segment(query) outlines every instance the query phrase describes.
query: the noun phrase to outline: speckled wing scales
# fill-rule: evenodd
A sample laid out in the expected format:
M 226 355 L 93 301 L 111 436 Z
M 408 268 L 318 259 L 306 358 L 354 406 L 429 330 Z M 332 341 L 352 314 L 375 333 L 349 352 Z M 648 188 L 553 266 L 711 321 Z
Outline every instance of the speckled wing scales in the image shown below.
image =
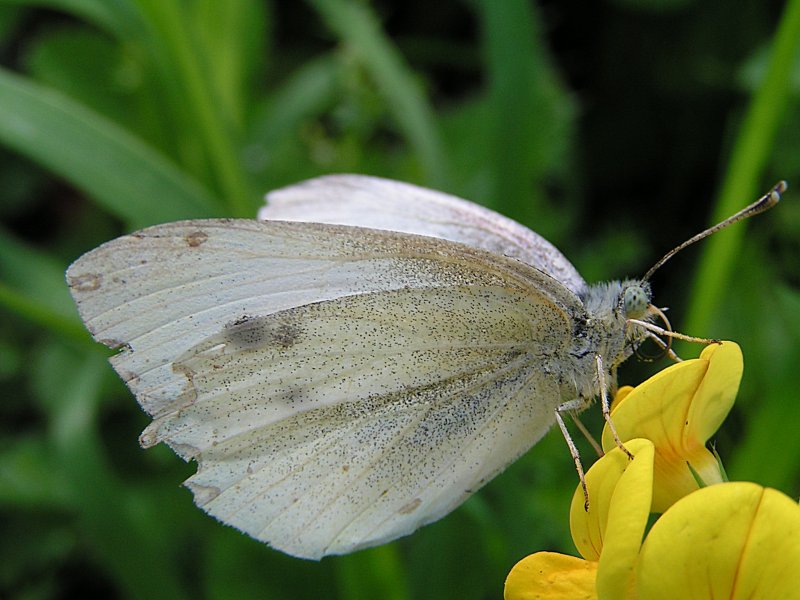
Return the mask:
M 498 213 L 476 204 L 451 195 L 402 182 L 368 176 L 349 174 L 320 176 L 267 194 L 267 205 L 260 210 L 258 219 L 267 220 L 307 221 L 357 226 L 425 235 L 462 243 L 498 254 L 516 258 L 554 277 L 575 294 L 580 295 L 586 292 L 587 284 L 573 266 L 554 245 L 528 228 Z
M 68 280 L 84 321 L 97 339 L 122 350 L 111 361 L 154 421 L 141 436 L 144 446 L 166 441 L 182 458 L 198 460 L 198 472 L 186 482 L 201 507 L 212 515 L 288 553 L 309 558 L 350 551 L 394 539 L 446 514 L 539 439 L 552 423 L 554 409 L 561 400 L 554 380 L 543 375 L 543 360 L 567 351 L 572 311 L 579 310 L 578 299 L 542 273 L 523 264 L 462 245 L 419 236 L 319 224 L 212 220 L 161 225 L 115 240 L 80 258 L 68 270 Z
M 481 303 L 464 288 L 427 288 L 359 295 L 284 311 L 248 324 L 231 336 L 228 332 L 211 339 L 180 364 L 192 374 L 198 401 L 157 426 L 160 437 L 178 445 L 204 443 L 195 450 L 200 469 L 187 483 L 207 512 L 289 553 L 314 558 L 330 553 L 341 553 L 397 538 L 447 513 L 538 439 L 550 425 L 559 393 L 550 382 L 537 380 L 530 368 L 542 346 L 530 347 L 529 315 L 505 289 L 481 288 Z M 239 345 L 239 335 L 255 341 L 284 329 L 292 340 Z

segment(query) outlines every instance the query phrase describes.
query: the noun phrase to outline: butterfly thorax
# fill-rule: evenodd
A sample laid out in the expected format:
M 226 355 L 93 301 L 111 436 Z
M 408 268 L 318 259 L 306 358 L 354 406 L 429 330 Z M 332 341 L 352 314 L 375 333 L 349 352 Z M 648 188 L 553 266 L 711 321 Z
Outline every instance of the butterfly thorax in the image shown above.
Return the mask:
M 625 280 L 599 283 L 589 287 L 582 298 L 586 312 L 586 321 L 576 320 L 585 330 L 582 335 L 575 336 L 573 352 L 575 372 L 575 385 L 578 396 L 588 400 L 599 395 L 596 356 L 600 355 L 607 386 L 614 387 L 616 367 L 633 354 L 636 345 L 645 338 L 646 333 L 641 327 L 629 322 L 630 319 L 650 320 L 646 309 L 650 301 L 650 288 L 648 284 L 635 280 Z

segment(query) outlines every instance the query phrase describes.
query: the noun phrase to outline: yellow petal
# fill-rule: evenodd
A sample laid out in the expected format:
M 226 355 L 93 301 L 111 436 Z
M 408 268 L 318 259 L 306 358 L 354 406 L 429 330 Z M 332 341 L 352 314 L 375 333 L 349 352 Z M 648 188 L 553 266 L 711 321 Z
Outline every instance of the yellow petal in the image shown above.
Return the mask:
M 695 399 L 690 405 L 687 417 L 688 423 L 684 431 L 685 436 L 695 438 L 691 440 L 685 440 L 684 444 L 696 440 L 702 440 L 704 444 L 717 430 L 727 416 L 734 402 L 742 376 L 743 366 L 743 359 L 740 347 L 735 342 L 723 342 L 719 344 L 712 344 L 706 347 L 697 360 L 708 362 L 708 369 L 696 392 Z
M 586 474 L 586 479 L 589 496 L 589 512 L 585 511 L 582 489 L 578 487 L 573 497 L 570 512 L 570 523 L 573 540 L 582 556 L 590 560 L 599 560 L 597 584 L 599 598 L 623 598 L 632 584 L 633 569 L 642 541 L 649 514 L 652 495 L 654 448 L 649 440 L 637 439 L 626 442 L 626 447 L 634 456 L 633 462 L 617 447 L 598 460 Z
M 797 570 L 800 563 L 800 506 L 782 493 L 747 482 L 737 482 L 717 485 L 699 490 L 678 501 L 655 523 L 643 545 L 637 570 L 638 597 L 656 600 L 680 598 L 687 600 L 723 599 L 728 600 L 800 600 L 800 577 Z
M 613 399 L 611 406 L 611 411 L 615 410 L 617 406 L 621 403 L 628 394 L 635 389 L 633 386 L 628 385 L 619 387 L 616 394 Z
M 617 454 L 616 460 L 628 460 L 627 468 L 617 483 L 609 508 L 604 543 L 598 566 L 597 583 L 598 596 L 602 599 L 620 599 L 629 597 L 630 590 L 634 587 L 634 569 L 649 517 L 652 497 L 654 457 L 654 447 L 649 440 L 636 439 L 626 442 L 626 448 L 635 456 L 631 462 L 618 447 L 606 456 Z
M 548 552 L 539 552 L 523 559 L 514 566 L 506 579 L 504 594 L 505 600 L 594 600 L 598 597 L 595 592 L 595 577 L 597 564 L 571 556 Z
M 743 369 L 741 350 L 733 341 L 706 346 L 699 359 L 688 360 L 665 369 L 638 386 L 616 403 L 612 419 L 623 442 L 637 437 L 650 439 L 656 447 L 653 512 L 662 512 L 678 499 L 697 489 L 698 485 L 686 463 L 690 464 L 706 484 L 719 483 L 722 479 L 715 457 L 706 449 L 705 444 L 727 415 L 733 404 Z M 615 444 L 607 426 L 602 439 L 604 449 L 613 448 Z

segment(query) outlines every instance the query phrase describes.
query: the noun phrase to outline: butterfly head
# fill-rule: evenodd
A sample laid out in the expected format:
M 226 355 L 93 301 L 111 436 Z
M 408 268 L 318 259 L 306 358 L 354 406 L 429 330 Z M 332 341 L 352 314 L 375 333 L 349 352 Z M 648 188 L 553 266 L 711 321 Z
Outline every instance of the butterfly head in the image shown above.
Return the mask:
M 642 282 L 637 282 L 633 281 L 628 283 L 623 289 L 621 297 L 621 310 L 626 319 L 642 319 L 647 313 L 650 305 L 651 295 L 650 290 L 648 285 Z

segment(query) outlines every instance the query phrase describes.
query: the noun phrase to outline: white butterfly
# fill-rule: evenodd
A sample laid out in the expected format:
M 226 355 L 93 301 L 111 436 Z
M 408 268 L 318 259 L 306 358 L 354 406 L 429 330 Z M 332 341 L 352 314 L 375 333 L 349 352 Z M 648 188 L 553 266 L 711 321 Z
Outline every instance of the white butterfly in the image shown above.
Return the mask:
M 649 286 L 633 281 L 588 286 L 564 256 L 540 236 L 505 217 L 461 199 L 405 184 L 363 176 L 327 176 L 271 193 L 258 221 L 215 219 L 157 225 L 107 243 L 79 258 L 67 271 L 67 279 L 82 318 L 97 341 L 121 350 L 110 361 L 153 421 L 139 439 L 145 448 L 165 441 L 183 460 L 196 459 L 199 471 L 185 482 L 204 511 L 288 554 L 306 558 L 345 553 L 393 540 L 446 515 L 538 441 L 558 418 L 557 409 L 581 409 L 595 397 L 646 330 L 628 319 L 642 316 L 649 305 Z

